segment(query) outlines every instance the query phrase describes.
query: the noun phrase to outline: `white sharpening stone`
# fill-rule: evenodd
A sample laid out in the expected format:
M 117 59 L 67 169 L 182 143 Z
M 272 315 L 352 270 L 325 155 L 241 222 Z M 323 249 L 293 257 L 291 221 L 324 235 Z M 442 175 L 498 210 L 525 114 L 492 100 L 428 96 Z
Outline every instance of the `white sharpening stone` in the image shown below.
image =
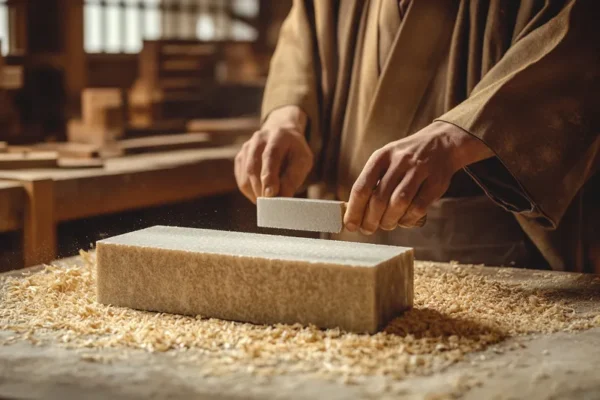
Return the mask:
M 300 230 L 307 231 L 339 233 L 343 230 L 343 218 L 345 210 L 345 203 L 341 201 L 289 198 L 273 198 L 259 197 L 257 200 L 257 226 L 262 227 Z
M 397 247 L 336 241 L 185 228 L 155 226 L 97 242 L 97 298 L 100 303 L 149 311 L 209 317 L 260 324 L 311 324 L 324 328 L 338 327 L 347 331 L 374 333 L 383 327 L 393 318 L 413 305 L 413 249 Z

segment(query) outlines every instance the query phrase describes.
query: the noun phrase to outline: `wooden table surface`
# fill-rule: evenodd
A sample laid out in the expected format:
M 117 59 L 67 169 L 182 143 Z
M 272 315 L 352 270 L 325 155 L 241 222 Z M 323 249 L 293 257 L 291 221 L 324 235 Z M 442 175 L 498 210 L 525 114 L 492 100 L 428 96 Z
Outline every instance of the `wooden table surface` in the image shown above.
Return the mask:
M 32 181 L 50 179 L 55 182 L 56 219 L 61 221 L 165 203 L 171 200 L 184 200 L 207 194 L 220 194 L 234 189 L 233 160 L 238 148 L 233 146 L 223 148 L 186 150 L 148 154 L 107 159 L 103 169 L 94 168 L 73 170 L 63 169 L 51 169 L 0 171 L 0 179 L 17 181 Z M 12 184 L 5 181 L 4 185 L 9 186 Z
M 55 399 L 140 399 L 157 398 L 188 399 L 192 398 L 213 399 L 273 398 L 280 399 L 316 399 L 374 398 L 429 399 L 451 398 L 464 377 L 478 380 L 479 384 L 462 393 L 462 399 L 600 399 L 600 327 L 589 330 L 569 333 L 539 334 L 510 339 L 483 352 L 471 354 L 466 360 L 452 366 L 440 373 L 408 379 L 398 382 L 387 382 L 385 377 L 370 378 L 353 385 L 327 381 L 301 373 L 262 380 L 241 370 L 230 375 L 207 377 L 202 375 L 202 356 L 193 362 L 181 358 L 175 353 L 149 353 L 142 351 L 128 350 L 127 357 L 120 357 L 123 350 L 99 350 L 101 354 L 112 357 L 111 363 L 83 362 L 80 351 L 66 349 L 58 345 L 35 347 L 28 343 L 20 342 L 0 347 L 0 398 Z M 599 310 L 600 306 L 600 276 L 485 267 L 468 267 L 468 274 L 484 275 L 500 282 L 521 282 L 529 287 L 544 289 L 557 299 L 567 299 L 577 311 Z M 514 341 L 526 342 L 526 346 L 520 350 L 506 351 Z M 393 393 L 385 394 L 379 389 L 382 385 L 393 385 Z M 10 332 L 0 330 L 0 338 L 8 336 Z M 452 268 L 442 264 L 440 268 Z
M 237 189 L 233 172 L 233 160 L 238 150 L 238 145 L 217 148 L 184 150 L 130 156 L 107 159 L 103 168 L 65 169 L 47 169 L 0 171 L 0 233 L 24 228 L 24 241 L 25 265 L 29 266 L 51 261 L 54 257 L 56 224 L 66 221 L 189 200 L 205 196 L 212 196 L 232 192 Z

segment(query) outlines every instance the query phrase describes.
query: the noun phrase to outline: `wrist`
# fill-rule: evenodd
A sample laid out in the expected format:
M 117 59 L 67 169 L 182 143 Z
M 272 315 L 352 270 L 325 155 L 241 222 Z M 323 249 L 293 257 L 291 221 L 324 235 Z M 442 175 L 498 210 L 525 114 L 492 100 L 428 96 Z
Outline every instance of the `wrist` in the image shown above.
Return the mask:
M 465 133 L 466 136 L 462 145 L 459 149 L 460 157 L 460 169 L 480 161 L 493 157 L 494 155 L 493 151 L 482 141 L 478 138 L 467 133 Z
M 443 130 L 448 137 L 454 149 L 451 156 L 451 162 L 455 171 L 457 171 L 469 165 L 494 156 L 493 151 L 482 141 L 461 128 L 455 125 L 441 121 L 435 122 L 443 125 Z
M 270 112 L 262 126 L 263 129 L 276 128 L 286 128 L 297 131 L 304 136 L 308 122 L 308 118 L 305 112 L 300 107 L 293 105 L 286 106 L 280 107 Z

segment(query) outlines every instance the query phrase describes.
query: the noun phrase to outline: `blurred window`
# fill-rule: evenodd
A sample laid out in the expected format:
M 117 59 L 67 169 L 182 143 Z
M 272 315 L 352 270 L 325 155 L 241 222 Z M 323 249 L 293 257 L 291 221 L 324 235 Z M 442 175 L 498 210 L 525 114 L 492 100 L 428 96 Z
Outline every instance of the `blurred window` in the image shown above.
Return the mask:
M 211 41 L 228 40 L 238 40 L 249 41 L 256 40 L 258 34 L 254 23 L 259 15 L 259 0 L 84 0 L 85 48 L 88 53 L 138 53 L 141 49 L 143 40 L 164 39 L 194 39 Z M 2 35 L 2 26 L 0 21 L 0 35 Z M 0 20 L 3 13 L 0 9 Z
M 10 41 L 9 32 L 9 4 L 10 0 L 0 0 L 0 34 L 1 48 L 0 48 L 2 55 L 8 54 L 9 50 L 9 39 Z

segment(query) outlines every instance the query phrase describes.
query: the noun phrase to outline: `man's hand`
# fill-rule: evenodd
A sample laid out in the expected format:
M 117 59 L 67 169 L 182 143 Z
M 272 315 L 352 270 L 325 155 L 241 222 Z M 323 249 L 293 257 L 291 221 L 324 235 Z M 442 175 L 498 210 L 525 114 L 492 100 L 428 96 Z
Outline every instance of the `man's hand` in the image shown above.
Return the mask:
M 346 228 L 352 232 L 358 229 L 365 234 L 372 234 L 379 228 L 386 230 L 392 230 L 400 226 L 414 226 L 420 218 L 426 214 L 427 207 L 445 193 L 455 172 L 470 164 L 493 156 L 493 152 L 482 142 L 456 126 L 443 122 L 435 122 L 413 135 L 398 141 L 392 142 L 373 153 L 353 186 L 344 220 Z
M 304 135 L 307 118 L 305 113 L 299 108 L 295 106 L 286 106 L 273 111 L 269 116 L 259 131 L 255 132 L 250 140 L 245 143 L 235 159 L 235 175 L 238 186 L 243 194 L 255 204 L 257 198 L 262 196 L 269 197 L 278 196 L 289 197 L 293 196 L 303 183 L 311 170 L 313 165 L 313 155 Z

